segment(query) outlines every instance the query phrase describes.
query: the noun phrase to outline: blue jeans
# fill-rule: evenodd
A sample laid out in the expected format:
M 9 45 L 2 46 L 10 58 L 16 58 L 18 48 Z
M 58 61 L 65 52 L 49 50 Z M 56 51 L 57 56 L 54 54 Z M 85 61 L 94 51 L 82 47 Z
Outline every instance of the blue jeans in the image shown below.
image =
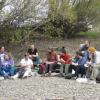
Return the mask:
M 42 59 L 41 61 L 40 57 L 36 57 L 35 60 L 33 60 L 34 65 L 37 65 L 42 63 Z
M 13 76 L 15 73 L 15 67 L 13 66 L 8 67 L 4 66 L 3 65 L 0 69 L 0 73 L 2 77 L 3 76 L 5 78 L 7 78 L 9 76 Z

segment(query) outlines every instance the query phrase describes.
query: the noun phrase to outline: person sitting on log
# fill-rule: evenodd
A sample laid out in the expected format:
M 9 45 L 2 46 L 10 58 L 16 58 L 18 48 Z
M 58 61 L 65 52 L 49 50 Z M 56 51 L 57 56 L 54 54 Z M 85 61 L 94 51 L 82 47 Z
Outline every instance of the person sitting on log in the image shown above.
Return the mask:
M 74 77 L 78 78 L 80 73 L 82 78 L 84 74 L 85 76 L 86 74 L 86 70 L 84 65 L 86 64 L 87 60 L 82 53 L 79 53 L 78 55 L 79 59 L 75 62 L 71 62 L 73 63 L 69 66 L 68 72 L 71 73 L 72 73 L 72 70 L 76 71 L 74 72 L 76 73 L 71 76 Z
M 67 52 L 65 51 L 67 50 L 62 50 L 60 57 L 60 61 L 61 65 L 60 69 L 60 73 L 63 77 L 65 74 L 68 74 L 68 68 L 71 63 L 71 55 Z
M 48 74 L 50 77 L 53 70 L 55 66 L 56 68 L 58 61 L 58 57 L 54 49 L 52 48 L 51 47 L 46 55 L 47 55 L 47 58 L 45 62 L 46 63 L 46 67 L 45 72 L 48 73 Z

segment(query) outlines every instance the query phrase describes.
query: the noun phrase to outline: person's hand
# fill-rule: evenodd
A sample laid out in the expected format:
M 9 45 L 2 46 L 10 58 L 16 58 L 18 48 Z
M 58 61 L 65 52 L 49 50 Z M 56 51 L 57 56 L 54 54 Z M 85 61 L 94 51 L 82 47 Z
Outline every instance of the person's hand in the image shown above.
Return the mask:
M 29 55 L 29 58 L 32 58 L 32 55 Z
M 77 66 L 78 66 L 78 63 L 76 63 L 72 62 L 72 65 Z

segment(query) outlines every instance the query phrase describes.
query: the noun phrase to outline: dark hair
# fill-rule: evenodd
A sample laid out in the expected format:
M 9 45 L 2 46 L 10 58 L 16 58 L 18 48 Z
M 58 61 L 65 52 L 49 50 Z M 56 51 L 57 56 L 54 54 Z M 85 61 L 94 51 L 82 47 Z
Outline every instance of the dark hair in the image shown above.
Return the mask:
M 65 46 L 62 46 L 63 49 L 65 49 Z
M 88 61 L 91 61 L 91 58 L 88 58 Z
M 79 55 L 79 56 L 83 57 L 84 55 L 84 54 L 80 52 Z
M 24 57 L 25 55 L 25 57 L 29 55 L 29 53 L 25 53 Z
M 80 55 L 81 51 L 76 51 L 76 54 L 79 55 Z
M 62 53 L 66 53 L 66 48 L 63 46 L 61 50 Z

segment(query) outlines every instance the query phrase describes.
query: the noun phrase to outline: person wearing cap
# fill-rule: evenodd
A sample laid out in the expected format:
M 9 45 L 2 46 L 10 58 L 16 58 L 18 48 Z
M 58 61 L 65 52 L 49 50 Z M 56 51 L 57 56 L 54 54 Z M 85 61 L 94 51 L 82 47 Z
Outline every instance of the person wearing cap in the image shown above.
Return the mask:
M 92 63 L 96 63 L 96 49 L 94 47 L 90 47 L 89 49 L 88 47 L 89 54 L 92 61 Z
M 93 66 L 92 71 L 91 77 L 90 78 L 94 80 L 95 80 L 98 75 L 100 75 L 100 74 L 97 73 L 99 73 L 100 65 L 100 51 L 97 51 L 96 48 L 92 47 L 91 46 L 88 50 L 90 54 L 92 61 Z
M 15 73 L 17 74 L 12 77 L 13 79 L 17 79 L 18 77 L 21 78 L 26 78 L 30 76 L 31 76 L 31 71 L 32 73 L 31 68 L 33 67 L 33 63 L 31 59 L 30 60 L 29 55 L 30 54 L 26 53 L 24 58 L 22 59 L 20 63 L 21 69 L 20 68 L 19 72 Z

